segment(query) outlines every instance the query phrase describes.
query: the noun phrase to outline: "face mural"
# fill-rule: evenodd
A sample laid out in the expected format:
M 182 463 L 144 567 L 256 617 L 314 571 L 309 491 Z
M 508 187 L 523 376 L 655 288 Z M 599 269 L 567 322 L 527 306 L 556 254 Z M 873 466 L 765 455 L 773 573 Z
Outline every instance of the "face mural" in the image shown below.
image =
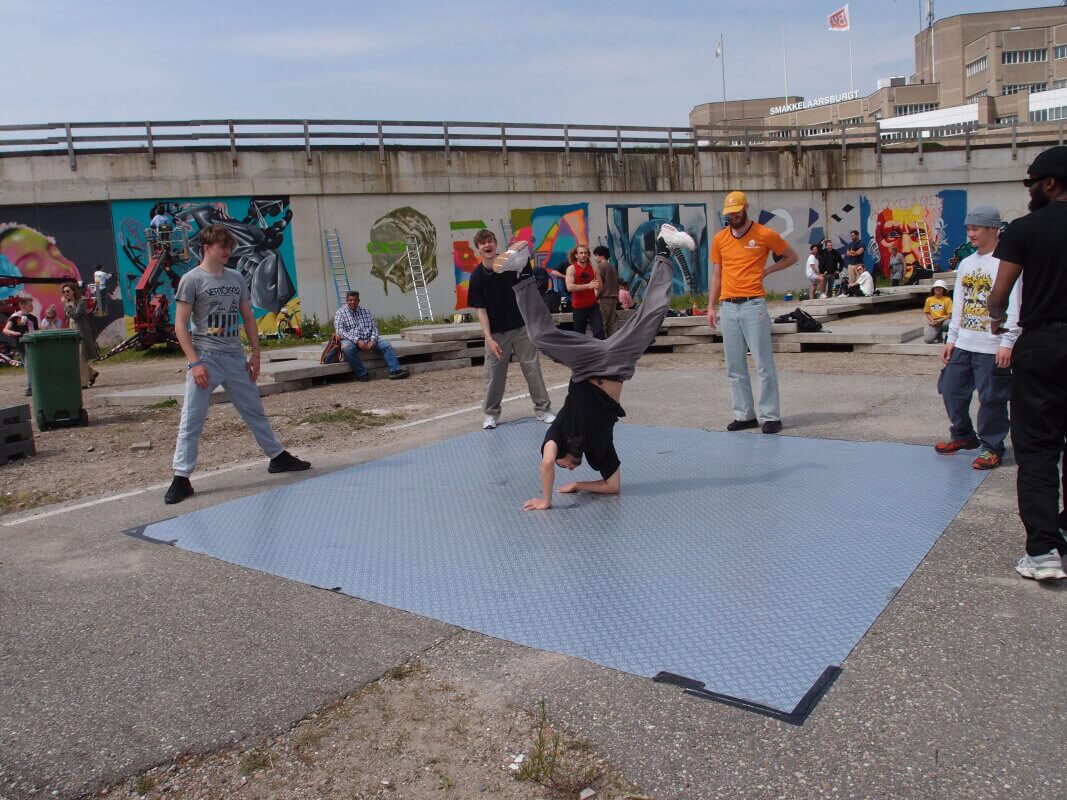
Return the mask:
M 8 225 L 0 229 L 0 276 L 27 279 L 24 283 L 11 286 L 0 286 L 0 298 L 30 297 L 34 304 L 33 313 L 40 318 L 50 306 L 55 306 L 62 325 L 64 320 L 61 283 L 34 283 L 33 279 L 56 279 L 63 278 L 77 282 L 81 279 L 76 265 L 62 254 L 55 240 L 30 227 L 18 225 Z
M 697 244 L 697 250 L 693 252 L 682 250 L 675 255 L 676 269 L 674 283 L 674 293 L 689 293 L 706 292 L 708 287 L 708 238 L 706 205 L 702 204 L 637 204 L 633 205 L 610 205 L 606 207 L 607 217 L 608 245 L 612 260 L 617 264 L 621 281 L 628 285 L 635 296 L 640 297 L 648 280 L 655 255 L 657 233 L 661 224 L 668 223 L 690 234 Z
M 366 246 L 372 262 L 371 274 L 382 280 L 384 293 L 388 294 L 388 285 L 393 282 L 403 294 L 412 291 L 413 285 L 408 250 L 413 240 L 420 259 L 427 285 L 437 277 L 438 271 L 436 254 L 437 244 L 437 231 L 430 218 L 411 207 L 402 207 L 394 210 L 376 220 L 370 229 L 370 243 Z
M 261 333 L 276 333 L 279 311 L 293 320 L 300 312 L 292 241 L 288 231 L 292 218 L 288 198 L 235 197 L 199 200 L 173 199 L 150 201 L 124 201 L 111 204 L 116 245 L 119 252 L 119 279 L 128 324 L 132 324 L 134 287 L 149 262 L 145 230 L 158 212 L 172 216 L 175 230 L 183 233 L 189 244 L 189 259 L 176 265 L 175 271 L 179 276 L 197 265 L 203 256 L 198 234 L 213 223 L 223 225 L 237 238 L 237 244 L 227 266 L 239 271 L 248 283 L 254 313 Z M 173 319 L 173 292 L 169 283 L 165 280 L 158 291 L 170 298 Z
M 934 194 L 893 199 L 879 198 L 861 198 L 865 213 L 863 235 L 873 228 L 873 244 L 868 250 L 874 255 L 879 273 L 888 276 L 891 247 L 895 247 L 905 257 L 905 281 L 909 280 L 916 269 L 946 269 L 954 247 L 966 240 L 966 232 L 963 224 L 966 212 L 967 190 L 943 190 Z

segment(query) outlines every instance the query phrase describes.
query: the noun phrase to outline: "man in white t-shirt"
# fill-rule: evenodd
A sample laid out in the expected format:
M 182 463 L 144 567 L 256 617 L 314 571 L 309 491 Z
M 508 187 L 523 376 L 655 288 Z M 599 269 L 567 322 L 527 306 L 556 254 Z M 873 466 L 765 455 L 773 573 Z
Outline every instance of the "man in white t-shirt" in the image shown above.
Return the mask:
M 819 244 L 812 244 L 809 249 L 809 255 L 806 260 L 805 273 L 809 283 L 809 299 L 815 300 L 818 295 L 824 291 L 825 283 L 825 278 L 819 271 L 819 263 L 818 254 L 821 248 Z
M 943 454 L 981 448 L 972 466 L 976 469 L 987 470 L 1000 466 L 1005 448 L 1004 442 L 1009 430 L 1008 402 L 1011 394 L 1011 369 L 1012 349 L 1019 334 L 1020 284 L 1016 284 L 1010 296 L 1006 321 L 1000 334 L 991 333 L 987 299 L 996 281 L 1000 261 L 992 255 L 999 237 L 1000 212 L 992 206 L 977 206 L 968 213 L 965 222 L 968 239 L 977 250 L 958 264 L 952 314 L 941 360 L 945 365 L 938 382 L 950 423 L 950 438 L 936 444 L 936 451 Z M 969 409 L 976 388 L 979 399 L 977 430 L 972 424 Z

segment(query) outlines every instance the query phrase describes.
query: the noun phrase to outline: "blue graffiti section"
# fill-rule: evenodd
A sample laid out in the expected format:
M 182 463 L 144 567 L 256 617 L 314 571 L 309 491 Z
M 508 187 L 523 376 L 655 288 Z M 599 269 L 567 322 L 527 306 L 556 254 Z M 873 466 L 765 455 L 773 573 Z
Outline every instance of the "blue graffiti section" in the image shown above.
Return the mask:
M 693 252 L 684 251 L 674 278 L 674 293 L 702 293 L 708 291 L 708 237 L 706 204 L 656 204 L 606 205 L 608 244 L 612 259 L 618 266 L 620 278 L 636 297 L 643 295 L 655 254 L 655 242 L 658 229 L 662 223 L 669 223 L 690 234 L 697 243 L 697 250 Z

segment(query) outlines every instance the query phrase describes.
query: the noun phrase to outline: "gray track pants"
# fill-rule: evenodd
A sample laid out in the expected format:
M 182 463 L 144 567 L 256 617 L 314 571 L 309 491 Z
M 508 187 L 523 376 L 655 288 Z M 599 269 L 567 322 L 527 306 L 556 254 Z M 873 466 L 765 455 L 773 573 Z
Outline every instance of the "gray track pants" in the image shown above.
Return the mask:
M 520 312 L 523 316 L 530 339 L 544 354 L 572 369 L 572 380 L 578 382 L 594 377 L 613 377 L 625 381 L 633 376 L 637 361 L 654 339 L 668 310 L 673 282 L 673 264 L 663 256 L 657 256 L 643 302 L 635 315 L 625 322 L 610 338 L 602 340 L 557 328 L 533 280 L 522 280 L 514 287 Z
M 276 437 L 267 418 L 256 386 L 249 378 L 245 356 L 206 352 L 198 356 L 209 372 L 209 385 L 205 388 L 197 387 L 190 370 L 186 376 L 185 396 L 173 462 L 174 475 L 188 477 L 194 469 L 198 458 L 199 441 L 207 414 L 212 391 L 221 384 L 228 394 L 233 405 L 249 428 L 265 455 L 272 459 L 285 450 Z

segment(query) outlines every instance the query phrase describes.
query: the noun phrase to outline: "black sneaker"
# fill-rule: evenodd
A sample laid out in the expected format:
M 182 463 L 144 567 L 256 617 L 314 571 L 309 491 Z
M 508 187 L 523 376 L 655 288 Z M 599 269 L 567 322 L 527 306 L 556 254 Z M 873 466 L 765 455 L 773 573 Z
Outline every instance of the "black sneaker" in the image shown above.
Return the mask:
M 728 424 L 726 430 L 732 432 L 759 427 L 759 423 L 757 419 L 753 418 L 748 420 L 734 420 Z
M 170 486 L 165 494 L 164 499 L 165 504 L 175 504 L 180 502 L 194 494 L 194 490 L 188 477 L 180 476 L 175 475 Z
M 354 380 L 361 382 L 367 382 L 371 380 L 371 376 L 369 372 L 359 375 L 355 375 Z
M 404 379 L 408 378 L 410 374 L 408 370 L 404 368 L 401 368 L 397 370 L 389 373 L 389 380 L 395 380 Z
M 271 459 L 268 468 L 268 473 L 276 473 L 308 470 L 311 466 L 309 462 L 299 459 L 295 457 L 287 451 L 283 452 Z
M 782 430 L 783 426 L 781 421 L 777 420 L 770 420 L 762 424 L 762 433 L 767 434 L 777 434 Z

